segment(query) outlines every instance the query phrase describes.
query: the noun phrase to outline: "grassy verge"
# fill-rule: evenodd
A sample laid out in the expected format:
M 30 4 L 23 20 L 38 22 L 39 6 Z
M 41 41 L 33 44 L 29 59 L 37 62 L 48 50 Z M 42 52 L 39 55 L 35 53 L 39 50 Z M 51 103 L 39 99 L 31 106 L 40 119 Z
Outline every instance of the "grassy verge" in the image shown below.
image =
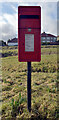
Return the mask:
M 8 46 L 4 46 L 6 47 L 1 47 L 0 52 L 0 56 L 5 57 L 11 56 L 15 56 L 18 55 L 18 47 L 16 46 L 10 46 L 12 47 Z M 57 54 L 57 48 L 56 50 L 57 46 L 55 45 L 56 46 L 52 45 L 53 46 L 48 45 L 46 46 L 41 46 L 42 50 L 41 48 L 41 54 L 45 54 L 48 55 L 53 54 Z M 2 49 L 2 50 L 1 51 L 1 49 Z
M 43 47 L 42 50 L 43 53 L 41 57 L 41 62 L 32 62 L 32 71 L 31 84 L 32 92 L 31 97 L 32 95 L 32 102 L 31 100 L 32 105 L 31 110 L 31 114 L 28 112 L 27 107 L 27 63 L 25 62 L 18 62 L 18 56 L 10 56 L 2 58 L 2 80 L 1 78 L 2 84 L 2 99 L 1 97 L 2 105 L 2 120 L 17 119 L 17 120 L 20 119 L 30 119 L 30 118 L 34 120 L 38 119 L 40 120 L 44 120 L 49 119 L 54 120 L 58 119 L 58 117 L 57 110 L 58 112 L 57 103 L 57 68 L 58 70 L 57 61 L 57 56 L 55 52 L 57 51 L 57 48 L 51 48 L 51 54 L 49 54 L 49 48 L 48 48 Z M 18 102 L 17 102 L 19 98 L 19 94 L 20 92 L 23 99 L 25 96 L 25 101 L 22 102 L 22 104 L 18 104 Z M 12 109 L 11 103 L 14 98 L 14 114 L 12 115 Z M 12 49 L 11 50 L 12 52 L 13 50 L 14 49 L 17 53 L 17 49 L 14 48 Z M 16 107 L 17 108 L 17 112 L 15 109 Z M 44 54 L 44 52 L 47 49 L 47 50 Z M 4 49 L 3 47 L 4 51 L 6 48 Z M 15 111 L 16 113 L 16 115 L 15 115 Z M 10 50 L 9 48 L 7 49 Z M 19 107 L 19 112 L 18 110 Z M 21 109 L 21 113 L 20 111 Z M 16 116 L 12 116 L 14 115 Z

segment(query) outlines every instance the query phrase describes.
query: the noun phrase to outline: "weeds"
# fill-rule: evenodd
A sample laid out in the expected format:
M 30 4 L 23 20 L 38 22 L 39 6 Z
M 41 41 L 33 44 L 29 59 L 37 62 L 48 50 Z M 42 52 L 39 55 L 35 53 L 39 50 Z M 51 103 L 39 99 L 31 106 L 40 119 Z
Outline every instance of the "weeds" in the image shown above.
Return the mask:
M 23 109 L 24 105 L 23 107 L 22 103 L 25 102 L 26 99 L 21 97 L 21 93 L 19 93 L 19 97 L 17 101 L 14 100 L 14 98 L 12 98 L 11 107 L 11 113 L 12 117 L 16 117 L 18 113 L 19 114 L 21 115 L 23 113 Z

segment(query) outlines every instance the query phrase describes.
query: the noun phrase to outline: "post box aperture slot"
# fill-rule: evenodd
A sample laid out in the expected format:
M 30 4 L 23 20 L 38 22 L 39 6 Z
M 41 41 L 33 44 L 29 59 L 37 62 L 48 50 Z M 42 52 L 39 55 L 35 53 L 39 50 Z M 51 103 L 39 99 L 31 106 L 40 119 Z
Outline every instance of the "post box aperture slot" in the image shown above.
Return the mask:
M 36 29 L 40 29 L 41 27 L 39 23 L 40 23 L 40 15 L 20 15 L 19 18 L 20 19 L 19 24 L 19 29 L 29 29 L 27 28 Z M 28 32 L 30 32 L 29 30 Z
M 20 15 L 20 19 L 39 19 L 39 15 Z

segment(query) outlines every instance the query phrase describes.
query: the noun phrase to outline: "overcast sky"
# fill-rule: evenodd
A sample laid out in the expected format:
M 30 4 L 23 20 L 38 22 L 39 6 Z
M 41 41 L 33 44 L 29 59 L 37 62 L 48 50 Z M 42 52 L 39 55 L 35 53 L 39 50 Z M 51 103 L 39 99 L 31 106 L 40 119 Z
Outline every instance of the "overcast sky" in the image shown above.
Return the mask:
M 14 2 L 17 0 L 12 0 L 14 1 L 12 3 L 11 0 L 9 0 L 9 2 L 6 1 L 8 0 L 2 0 L 2 3 L 1 1 L 1 0 L 0 1 L 0 40 L 3 39 L 4 41 L 8 41 L 6 40 L 10 39 L 14 37 L 17 37 L 18 35 L 18 7 L 19 5 L 32 6 L 41 6 L 41 32 L 45 32 L 44 31 L 47 33 L 50 33 L 54 35 L 57 35 L 57 4 L 56 0 L 53 0 L 56 1 L 54 2 L 51 0 L 52 2 L 44 2 L 44 1 L 44 0 L 42 0 L 43 2 L 42 2 L 40 1 L 39 3 L 39 0 L 30 0 L 33 2 L 29 2 L 29 0 L 26 1 L 26 3 L 25 0 L 21 0 L 20 1 L 20 3 L 18 0 L 16 1 L 18 2 Z M 23 3 L 22 1 L 23 1 L 24 1 Z M 59 11 L 59 8 L 58 9 Z

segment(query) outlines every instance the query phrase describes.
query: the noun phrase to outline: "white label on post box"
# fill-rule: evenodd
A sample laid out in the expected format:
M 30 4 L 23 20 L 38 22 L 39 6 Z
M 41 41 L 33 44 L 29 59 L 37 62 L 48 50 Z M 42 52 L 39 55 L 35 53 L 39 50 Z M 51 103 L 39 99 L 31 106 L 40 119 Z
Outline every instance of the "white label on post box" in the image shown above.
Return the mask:
M 34 51 L 34 34 L 25 34 L 25 51 Z

